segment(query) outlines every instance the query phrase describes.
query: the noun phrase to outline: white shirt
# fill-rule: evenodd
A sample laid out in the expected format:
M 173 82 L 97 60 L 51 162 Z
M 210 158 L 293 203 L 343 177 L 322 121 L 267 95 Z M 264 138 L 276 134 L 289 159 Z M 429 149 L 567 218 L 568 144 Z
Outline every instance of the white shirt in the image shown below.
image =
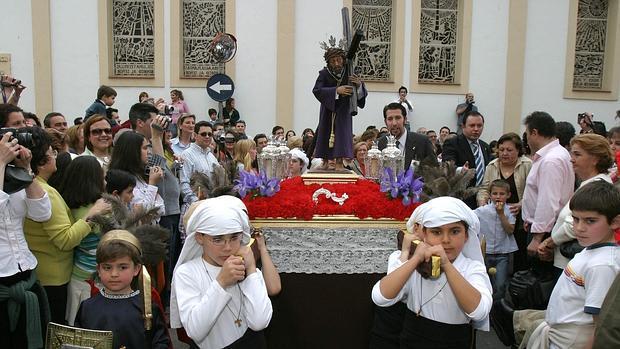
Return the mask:
M 158 193 L 158 186 L 148 184 L 136 177 L 136 185 L 133 190 L 133 198 L 131 202 L 131 206 L 137 205 L 141 205 L 145 210 L 149 210 L 153 208 L 157 208 L 160 217 L 165 215 L 165 207 L 163 199 Z
M 545 320 L 549 325 L 564 323 L 577 324 L 593 324 L 593 315 L 598 315 L 604 299 L 616 276 L 620 271 L 620 246 L 614 246 L 595 244 L 575 255 L 564 270 L 553 290 L 546 313 Z
M 411 119 L 413 111 L 413 103 L 407 99 L 411 105 L 411 109 L 412 108 L 410 111 L 408 104 L 407 106 L 407 103 L 403 102 L 400 101 L 400 98 L 399 98 L 394 101 L 395 102 L 401 104 L 405 109 L 406 111 L 407 123 L 409 123 Z
M 420 310 L 420 315 L 432 320 L 449 324 L 465 324 L 471 321 L 482 321 L 487 317 L 491 309 L 492 304 L 491 285 L 484 264 L 459 254 L 453 265 L 470 284 L 480 292 L 481 296 L 480 302 L 475 310 L 469 314 L 462 311 L 443 272 L 438 279 L 425 279 L 415 270 L 397 296 L 392 299 L 385 298 L 380 292 L 380 281 L 375 284 L 372 291 L 372 299 L 377 306 L 388 307 L 406 298 L 406 302 L 408 309 L 416 313 Z M 400 253 L 391 253 L 387 268 L 395 270 L 395 266 L 402 263 L 392 260 L 399 257 Z
M 397 140 L 399 144 L 398 143 L 398 147 L 401 152 L 402 155 L 405 156 L 405 147 L 408 133 L 406 129 L 405 128 L 403 132 L 401 135 Z
M 5 191 L 0 191 L 0 277 L 6 277 L 11 276 L 23 271 L 34 270 L 37 265 L 37 261 L 35 257 L 29 249 L 25 239 L 23 230 L 24 218 L 27 217 L 37 222 L 43 222 L 49 220 L 51 216 L 51 203 L 46 192 L 42 198 L 36 199 L 27 199 L 25 189 L 9 195 Z
M 181 144 L 180 138 L 177 137 L 170 139 L 171 147 L 175 155 L 179 155 L 184 151 L 188 149 L 192 143 L 191 141 L 186 145 L 182 143 Z
M 208 146 L 207 149 L 203 149 L 193 142 L 188 149 L 181 153 L 181 157 L 183 158 L 183 167 L 180 175 L 181 191 L 185 202 L 192 203 L 198 200 L 197 196 L 195 195 L 190 186 L 190 179 L 193 173 L 196 171 L 203 173 L 211 179 L 214 168 L 220 165 Z
M 560 211 L 569 201 L 573 193 L 574 185 L 574 172 L 572 167 L 570 155 L 566 149 L 560 145 L 559 141 L 555 139 L 540 149 L 534 154 L 532 167 L 527 177 L 522 203 L 522 217 L 524 222 L 531 223 L 531 233 L 551 232 Z
M 557 246 L 554 251 L 554 266 L 558 268 L 563 269 L 567 266 L 569 259 L 563 256 L 560 252 L 560 245 L 576 238 L 573 229 L 573 220 L 572 213 L 567 202 L 558 215 L 558 218 L 551 233 L 552 240 Z M 590 183 L 596 180 L 604 180 L 612 184 L 611 178 L 606 174 L 599 174 L 580 183 L 580 188 L 586 184 Z
M 180 320 L 189 337 L 195 341 L 200 348 L 222 348 L 232 343 L 243 336 L 248 327 L 255 331 L 259 331 L 267 327 L 271 319 L 272 313 L 272 306 L 267 294 L 266 286 L 261 272 L 258 270 L 236 285 L 225 289 L 215 280 L 221 269 L 206 262 L 201 256 L 177 267 L 174 273 L 172 286 L 175 290 Z M 240 309 L 241 326 L 236 326 L 235 321 Z

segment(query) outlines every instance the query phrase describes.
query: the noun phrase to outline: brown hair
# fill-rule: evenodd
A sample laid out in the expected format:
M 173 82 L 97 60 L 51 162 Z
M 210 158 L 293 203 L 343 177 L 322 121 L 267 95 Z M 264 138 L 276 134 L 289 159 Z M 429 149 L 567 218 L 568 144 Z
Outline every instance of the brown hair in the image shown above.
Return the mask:
M 598 161 L 596 167 L 598 173 L 606 173 L 613 163 L 614 156 L 608 141 L 605 137 L 592 133 L 587 134 L 581 134 L 574 137 L 570 143 L 571 147 L 575 144 L 579 145 L 581 148 L 589 154 L 598 158 Z
M 303 145 L 302 137 L 296 135 L 289 137 L 289 138 L 287 142 L 287 147 L 290 149 L 296 148 L 300 148 L 301 149 Z
M 180 90 L 176 89 L 172 89 L 174 90 L 171 90 L 171 94 L 173 93 L 178 96 L 178 97 L 180 100 L 184 100 L 184 98 L 183 94 Z
M 66 152 L 68 144 L 67 139 L 67 135 L 55 129 L 47 128 L 49 129 L 45 129 L 45 130 L 50 137 L 51 141 L 51 148 L 59 153 Z
M 114 239 L 98 245 L 96 251 L 96 262 L 99 264 L 103 263 L 120 258 L 125 257 L 130 257 L 135 265 L 142 264 L 142 260 L 140 252 L 137 247 L 130 243 L 126 241 L 118 239 Z
M 489 186 L 489 192 L 491 192 L 492 191 L 494 187 L 501 188 L 505 189 L 509 194 L 511 192 L 510 183 L 503 179 L 496 179 L 491 182 Z
M 379 132 L 376 128 L 374 129 L 367 130 L 360 136 L 359 141 L 364 142 L 368 141 L 369 140 L 376 140 L 377 137 L 379 133 Z
M 100 121 L 104 120 L 110 124 L 110 123 L 106 116 L 95 114 L 88 118 L 88 120 L 83 124 L 84 130 L 84 142 L 85 148 L 87 148 L 92 151 L 92 144 L 91 144 L 89 139 L 90 135 L 90 129 L 92 125 L 93 124 Z M 112 136 L 110 133 L 110 137 L 112 138 Z
M 523 144 L 520 137 L 516 133 L 512 132 L 503 135 L 498 139 L 497 144 L 498 148 L 503 142 L 509 141 L 513 143 L 518 151 L 518 155 L 519 157 L 523 155 L 524 153 Z
M 83 124 L 78 124 L 80 125 L 75 125 L 70 127 L 66 132 L 67 140 L 69 147 L 77 152 L 79 151 L 78 147 L 79 143 L 79 136 L 80 128 L 84 129 L 83 128 Z M 85 146 L 84 144 L 81 146 Z

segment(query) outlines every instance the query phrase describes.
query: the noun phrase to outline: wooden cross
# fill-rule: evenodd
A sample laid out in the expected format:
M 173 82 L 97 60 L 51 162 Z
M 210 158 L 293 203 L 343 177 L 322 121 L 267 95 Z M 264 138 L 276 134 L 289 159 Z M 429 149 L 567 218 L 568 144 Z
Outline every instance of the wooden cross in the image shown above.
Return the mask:
M 239 327 L 241 326 L 242 321 L 239 317 L 238 319 L 234 320 L 235 324 Z

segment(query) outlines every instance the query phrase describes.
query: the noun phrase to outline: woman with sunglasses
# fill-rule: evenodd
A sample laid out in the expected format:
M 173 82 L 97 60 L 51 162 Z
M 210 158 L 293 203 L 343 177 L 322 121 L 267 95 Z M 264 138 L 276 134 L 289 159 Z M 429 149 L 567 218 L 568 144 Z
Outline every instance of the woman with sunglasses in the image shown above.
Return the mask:
M 99 162 L 105 173 L 110 162 L 111 150 L 112 142 L 113 138 L 111 125 L 106 117 L 101 115 L 92 115 L 84 124 L 84 137 L 85 149 L 81 156 L 94 156 Z

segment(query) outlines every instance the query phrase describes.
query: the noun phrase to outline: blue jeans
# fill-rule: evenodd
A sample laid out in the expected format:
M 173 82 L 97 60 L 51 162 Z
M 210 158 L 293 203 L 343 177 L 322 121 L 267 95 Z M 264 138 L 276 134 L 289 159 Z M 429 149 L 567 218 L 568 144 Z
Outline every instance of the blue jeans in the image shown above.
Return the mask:
M 509 264 L 510 255 L 509 253 L 505 254 L 486 254 L 486 264 L 487 268 L 496 267 L 496 275 L 490 275 L 490 279 L 493 287 L 493 300 L 498 300 L 504 298 L 506 289 L 506 282 L 508 277 L 509 271 Z

